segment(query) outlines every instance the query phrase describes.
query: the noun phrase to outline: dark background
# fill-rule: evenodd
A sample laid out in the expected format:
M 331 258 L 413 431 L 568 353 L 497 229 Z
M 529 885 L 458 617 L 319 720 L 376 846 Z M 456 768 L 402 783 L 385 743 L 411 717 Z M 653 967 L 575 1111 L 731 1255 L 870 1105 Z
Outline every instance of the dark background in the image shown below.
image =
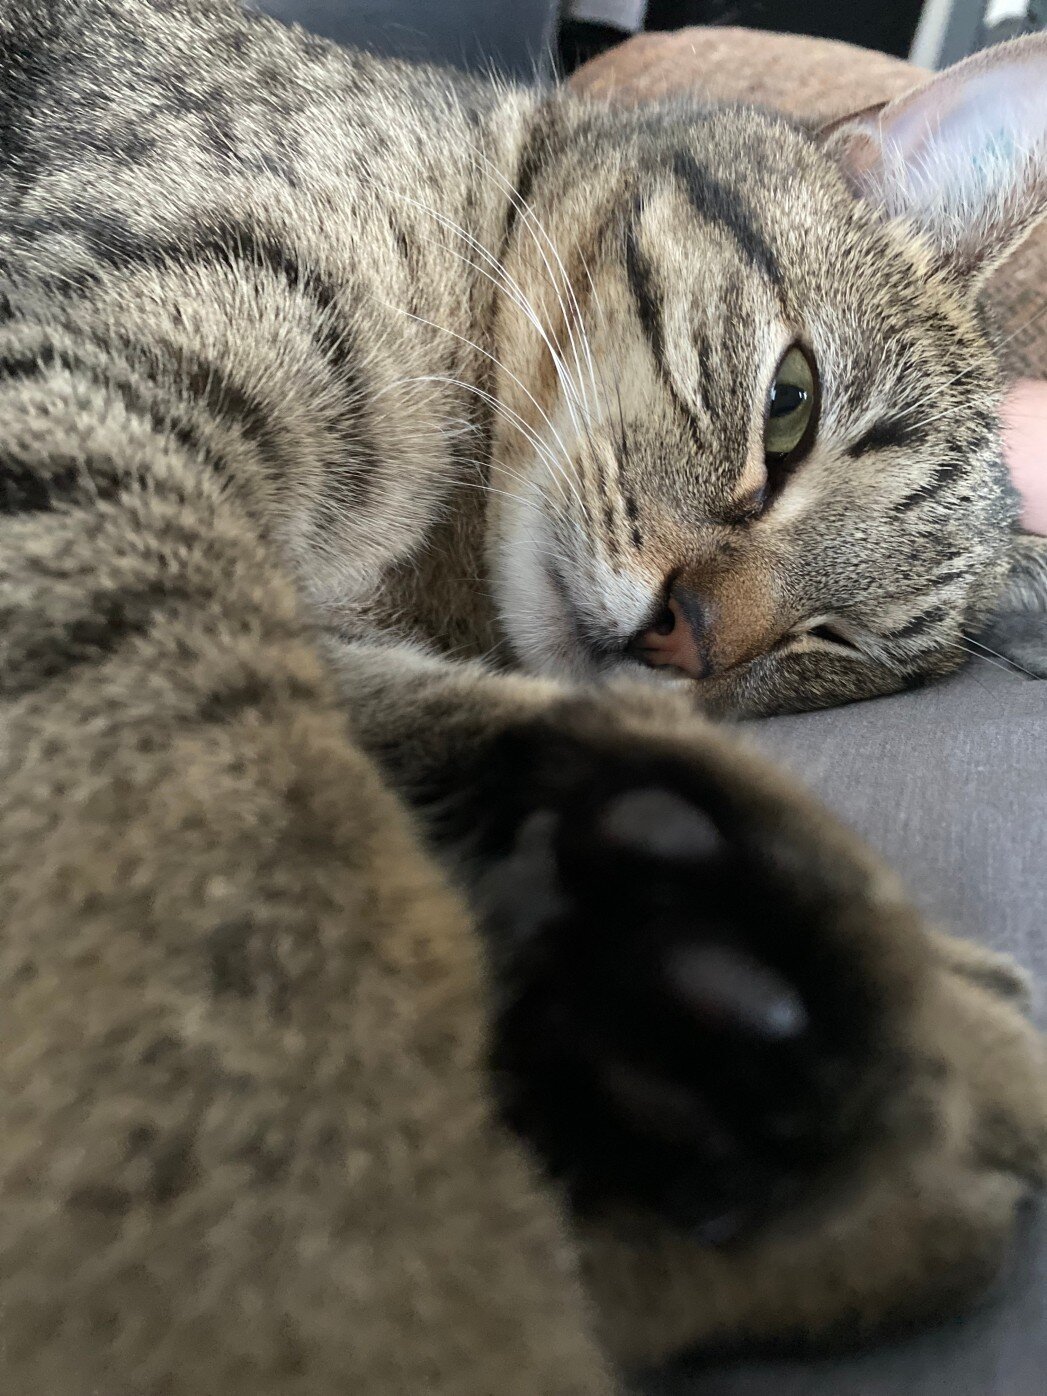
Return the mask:
M 695 23 L 727 23 L 746 27 L 835 38 L 905 57 L 908 53 L 922 8 L 922 0 L 809 0 L 705 0 L 649 0 L 646 28 L 651 29 L 672 29 Z
M 382 54 L 441 62 L 471 70 L 496 72 L 522 79 L 562 75 L 627 36 L 607 25 L 579 23 L 561 17 L 560 0 L 244 0 L 245 4 L 344 43 L 351 43 Z M 695 24 L 721 24 L 833 38 L 903 57 L 909 52 L 923 6 L 921 0 L 737 0 L 648 0 L 646 29 L 668 30 Z M 938 57 L 940 63 L 953 62 L 982 46 L 1047 24 L 1047 0 L 1027 0 L 1028 19 L 1004 22 L 987 32 L 982 22 L 983 0 L 958 0 Z
M 253 7 L 337 40 L 395 56 L 440 61 L 473 70 L 489 69 L 525 79 L 537 73 L 551 74 L 557 65 L 566 70 L 623 36 L 605 26 L 559 24 L 557 0 L 253 0 Z M 647 29 L 672 29 L 691 24 L 728 24 L 837 38 L 904 56 L 909 50 L 923 0 L 805 0 L 801 5 L 795 0 L 648 0 Z

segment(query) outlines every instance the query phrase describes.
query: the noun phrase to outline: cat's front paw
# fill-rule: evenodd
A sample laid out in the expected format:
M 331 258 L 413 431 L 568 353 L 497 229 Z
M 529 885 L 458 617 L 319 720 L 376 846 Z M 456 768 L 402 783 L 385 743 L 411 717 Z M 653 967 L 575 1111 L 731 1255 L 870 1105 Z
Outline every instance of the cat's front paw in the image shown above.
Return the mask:
M 626 1367 L 653 1364 L 686 1350 L 804 1351 L 866 1342 L 894 1328 L 949 1316 L 986 1292 L 1008 1257 L 1022 1203 L 1047 1180 L 1047 1064 L 1043 1040 L 1016 1007 L 1024 995 L 1024 980 L 1005 962 L 974 947 L 935 936 L 932 969 L 911 1006 L 909 1069 L 899 1087 L 923 1106 L 896 1116 L 874 1146 L 851 1155 L 848 1186 L 808 1198 L 808 1203 L 732 1247 L 713 1249 L 672 1225 L 635 1227 L 631 1217 L 603 1216 L 582 1226 L 584 1271 L 600 1317 L 600 1331 L 608 1347 Z
M 1047 1078 L 1042 1040 L 1022 1015 L 1028 985 L 1008 961 L 928 931 L 892 876 L 821 808 L 727 737 L 658 699 L 577 703 L 511 732 L 483 779 L 483 889 L 500 993 L 493 1050 L 506 1113 L 591 1214 L 581 1225 L 586 1272 L 608 1345 L 626 1364 L 654 1361 L 687 1347 L 807 1346 L 869 1338 L 890 1325 L 950 1312 L 991 1281 L 1007 1251 L 1018 1203 L 1047 1178 Z
M 622 1200 L 652 1209 L 708 1241 L 734 1240 L 848 1171 L 849 1162 L 922 1103 L 906 1089 L 914 1074 L 906 1021 L 931 957 L 926 942 L 908 934 L 907 912 L 880 874 L 860 861 L 832 822 L 714 731 L 692 723 L 686 740 L 627 718 L 604 722 L 591 706 L 511 732 L 492 769 L 483 901 L 499 992 L 493 1064 L 507 1119 L 530 1142 L 583 1210 Z

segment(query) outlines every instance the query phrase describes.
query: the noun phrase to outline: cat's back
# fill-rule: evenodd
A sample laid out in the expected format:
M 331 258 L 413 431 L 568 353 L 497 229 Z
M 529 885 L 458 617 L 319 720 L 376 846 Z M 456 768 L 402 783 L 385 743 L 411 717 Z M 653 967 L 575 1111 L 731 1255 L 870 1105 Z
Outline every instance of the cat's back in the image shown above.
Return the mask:
M 440 169 L 449 195 L 455 174 L 453 153 L 461 148 L 467 129 L 495 104 L 495 93 L 460 74 L 390 61 L 340 47 L 242 10 L 233 0 L 10 0 L 0 7 L 0 81 L 2 85 L 0 185 L 9 222 L 64 204 L 103 217 L 117 208 L 165 222 L 226 202 L 278 215 L 282 204 L 293 204 L 300 219 L 311 200 L 338 196 L 343 223 L 360 223 L 358 211 L 370 202 L 392 204 L 414 180 Z
M 226 416 L 244 405 L 280 476 L 263 487 L 279 495 L 290 476 L 310 506 L 308 531 L 289 540 L 297 558 L 340 558 L 326 579 L 310 561 L 309 586 L 320 595 L 344 597 L 367 587 L 381 561 L 404 550 L 426 527 L 447 470 L 438 427 L 471 411 L 455 384 L 476 378 L 470 343 L 488 287 L 472 268 L 468 242 L 496 243 L 506 194 L 490 181 L 487 202 L 476 197 L 478 164 L 508 161 L 521 109 L 494 88 L 458 75 L 347 51 L 242 9 L 234 0 L 21 0 L 0 5 L 0 272 L 9 300 L 47 323 L 48 352 L 61 352 L 63 325 L 82 359 L 90 342 L 102 375 L 130 355 L 135 378 L 164 376 L 163 390 L 182 399 L 220 381 L 234 386 L 215 407 Z M 356 538 L 345 533 L 366 497 L 368 508 Z

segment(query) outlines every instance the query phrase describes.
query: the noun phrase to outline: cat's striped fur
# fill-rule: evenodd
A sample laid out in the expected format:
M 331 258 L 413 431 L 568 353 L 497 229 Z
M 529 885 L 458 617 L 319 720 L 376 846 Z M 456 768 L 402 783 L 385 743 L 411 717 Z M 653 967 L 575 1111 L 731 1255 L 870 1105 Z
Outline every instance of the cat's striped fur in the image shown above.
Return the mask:
M 476 656 L 508 639 L 531 666 L 590 676 L 624 666 L 619 640 L 643 623 L 667 572 L 701 554 L 731 605 L 745 583 L 769 630 L 809 618 L 832 563 L 855 595 L 901 557 L 879 650 L 853 617 L 860 661 L 805 642 L 710 682 L 709 703 L 754 709 L 856 696 L 953 664 L 961 626 L 985 611 L 1005 569 L 1010 507 L 996 464 L 995 374 L 972 309 L 916 241 L 862 209 L 808 137 L 770 116 L 678 109 L 628 115 L 345 54 L 216 0 L 0 2 L 0 991 L 0 1390 L 21 1396 L 310 1396 L 331 1392 L 531 1396 L 612 1390 L 611 1358 L 647 1360 L 688 1345 L 812 1341 L 943 1308 L 993 1273 L 1022 1193 L 1043 1174 L 1046 1116 L 1039 1042 L 1014 1006 L 1019 986 L 1006 965 L 925 932 L 888 876 L 821 812 L 693 714 L 691 697 L 634 684 L 602 691 L 443 659 L 393 642 L 397 631 Z M 844 327 L 825 336 L 823 375 L 855 388 L 826 410 L 826 451 L 803 489 L 824 492 L 835 449 L 853 473 L 887 461 L 852 557 L 852 487 L 812 525 L 725 533 L 724 502 L 754 491 L 742 403 L 798 296 Z M 576 610 L 573 652 L 555 616 L 529 613 L 536 533 L 558 529 L 554 571 Z M 940 431 L 905 396 L 950 392 L 970 409 Z M 705 1245 L 719 1204 L 752 1229 L 734 1250 Z M 769 1199 L 794 1215 L 791 1235 L 750 1213 Z M 681 1069 L 671 1035 L 684 1021 L 702 1050 Z M 712 306 L 706 341 L 683 334 L 682 315 Z M 574 1219 L 535 1151 L 586 1215 Z M 820 250 L 812 227 L 844 230 Z

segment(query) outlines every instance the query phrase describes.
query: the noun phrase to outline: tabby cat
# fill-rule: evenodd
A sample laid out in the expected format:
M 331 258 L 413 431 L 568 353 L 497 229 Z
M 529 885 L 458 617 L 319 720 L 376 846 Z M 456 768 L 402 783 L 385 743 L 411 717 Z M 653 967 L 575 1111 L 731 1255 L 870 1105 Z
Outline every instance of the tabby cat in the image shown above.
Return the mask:
M 973 297 L 981 277 L 1042 210 L 1047 166 L 1047 45 L 1016 44 L 817 138 L 775 115 L 674 103 L 627 112 L 346 53 L 218 0 L 6 0 L 1 4 L 0 633 L 0 1037 L 0 1390 L 13 1396 L 593 1395 L 614 1390 L 617 1370 L 680 1350 L 855 1339 L 961 1300 L 995 1273 L 1020 1200 L 1046 1171 L 1047 1111 L 1040 1041 L 1022 1017 L 1023 981 L 1008 964 L 923 927 L 887 873 L 819 809 L 701 716 L 814 706 L 889 691 L 957 665 L 964 632 L 1035 592 L 1044 554 L 1014 535 L 1015 505 L 1000 463 L 997 370 Z

